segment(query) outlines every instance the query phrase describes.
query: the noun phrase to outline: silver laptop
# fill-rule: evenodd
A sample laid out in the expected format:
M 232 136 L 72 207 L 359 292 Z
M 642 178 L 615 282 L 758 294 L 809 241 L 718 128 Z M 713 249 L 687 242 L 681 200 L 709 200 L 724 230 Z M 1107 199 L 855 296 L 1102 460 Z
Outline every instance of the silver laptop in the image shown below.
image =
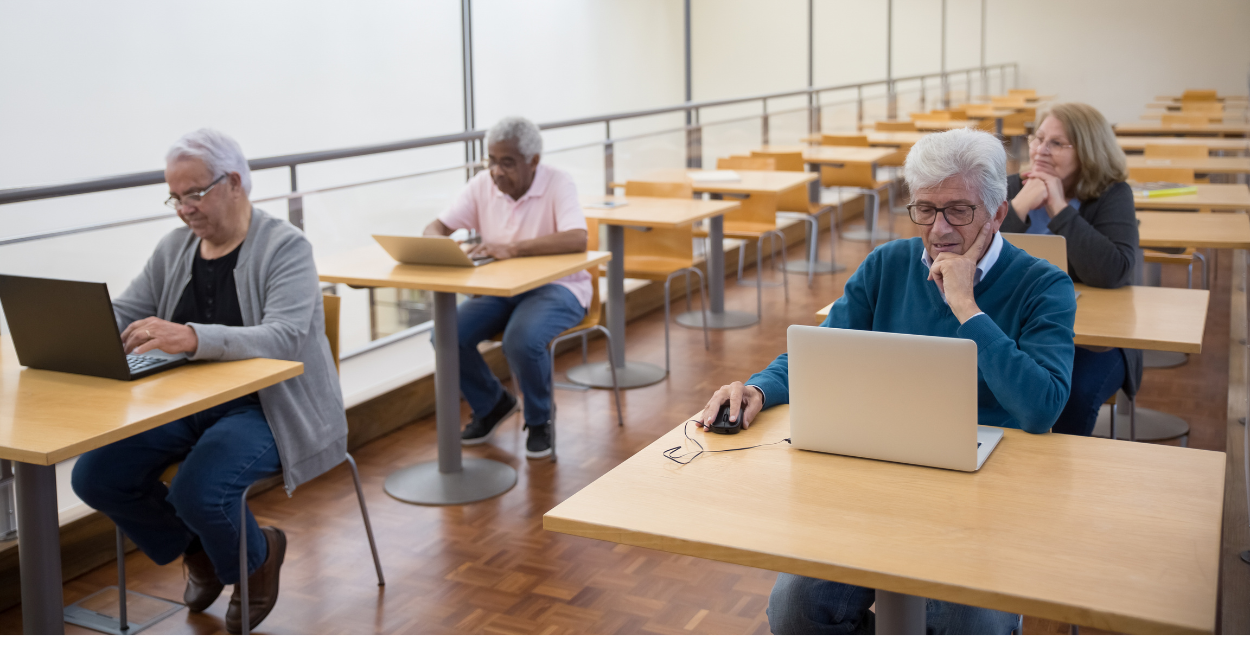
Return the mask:
M 493 262 L 494 258 L 486 257 L 471 258 L 455 240 L 444 237 L 404 236 L 376 235 L 372 236 L 395 261 L 405 264 L 467 267 L 474 267 Z
M 1003 429 L 977 425 L 977 346 L 972 340 L 794 325 L 788 328 L 791 441 L 799 449 L 965 471 L 978 471 L 1003 437 Z

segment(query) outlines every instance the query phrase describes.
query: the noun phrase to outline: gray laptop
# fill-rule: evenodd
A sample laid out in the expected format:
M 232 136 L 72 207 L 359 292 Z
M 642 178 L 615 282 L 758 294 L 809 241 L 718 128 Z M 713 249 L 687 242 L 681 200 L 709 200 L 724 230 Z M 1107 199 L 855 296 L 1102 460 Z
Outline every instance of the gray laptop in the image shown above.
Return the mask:
M 471 258 L 455 240 L 445 237 L 373 235 L 373 237 L 395 261 L 406 264 L 468 267 L 480 266 L 495 261 L 489 257 Z
M 793 325 L 788 330 L 791 445 L 800 449 L 964 471 L 978 471 L 1003 437 L 1003 429 L 977 425 L 977 346 L 972 340 Z

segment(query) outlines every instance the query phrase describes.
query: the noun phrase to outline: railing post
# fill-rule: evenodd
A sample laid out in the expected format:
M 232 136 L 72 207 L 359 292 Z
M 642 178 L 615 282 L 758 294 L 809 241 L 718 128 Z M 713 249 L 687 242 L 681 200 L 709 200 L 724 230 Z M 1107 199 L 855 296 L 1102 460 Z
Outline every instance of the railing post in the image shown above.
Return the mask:
M 857 108 L 856 131 L 862 130 L 862 125 L 864 116 L 863 111 L 863 88 L 862 84 L 856 87 L 857 91 Z
M 293 197 L 288 200 L 288 217 L 290 222 L 301 230 L 304 230 L 304 218 L 302 197 Z M 296 165 L 290 165 L 290 191 L 293 193 L 298 191 Z
M 701 127 L 699 124 L 699 115 L 698 108 L 688 112 L 691 121 L 687 127 L 687 137 L 686 141 L 687 155 L 686 164 L 688 168 L 701 169 L 703 166 L 702 158 L 701 135 Z
M 818 92 L 809 94 L 809 102 L 812 108 L 811 109 L 809 129 L 812 134 L 817 134 L 821 132 L 822 128 L 822 108 L 820 102 L 820 94 Z
M 921 75 L 920 82 L 920 98 L 921 112 L 927 112 L 925 89 L 926 83 L 925 77 Z
M 887 80 L 887 118 L 891 120 L 897 119 L 897 100 L 895 92 L 895 83 L 891 80 Z
M 1019 68 L 1017 63 L 1012 63 L 1013 71 L 1013 88 L 1019 88 L 1018 73 Z
M 610 127 L 610 122 L 605 121 L 604 163 L 605 186 L 605 194 L 610 196 L 615 193 L 612 185 L 614 181 L 614 144 L 611 138 Z
M 1006 79 L 1006 65 L 1000 67 L 1000 94 L 1005 95 L 1007 94 Z
M 761 120 L 761 143 L 765 146 L 769 144 L 769 117 L 767 104 L 767 100 L 766 98 L 762 100 L 763 110 Z
M 7 541 L 15 538 L 17 534 L 17 526 L 14 488 L 14 475 L 12 463 L 8 460 L 0 460 L 0 541 Z
M 941 104 L 943 108 L 948 109 L 950 108 L 950 93 L 948 76 L 944 71 L 941 75 L 940 86 L 940 90 L 942 98 Z
M 972 87 L 972 82 L 971 69 L 966 71 L 966 96 L 965 98 L 967 103 L 973 103 L 973 96 L 971 95 Z

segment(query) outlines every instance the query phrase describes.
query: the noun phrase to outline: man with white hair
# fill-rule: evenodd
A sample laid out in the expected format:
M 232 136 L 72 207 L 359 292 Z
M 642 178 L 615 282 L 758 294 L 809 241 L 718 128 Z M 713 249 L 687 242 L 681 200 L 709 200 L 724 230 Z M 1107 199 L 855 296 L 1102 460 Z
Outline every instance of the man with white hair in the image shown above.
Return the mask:
M 849 280 L 822 326 L 828 327 L 971 339 L 978 348 L 978 424 L 1044 433 L 1056 422 L 1068 398 L 1074 354 L 1073 331 L 1077 301 L 1069 275 L 1046 262 L 1033 258 L 1004 240 L 998 231 L 1007 213 L 1005 153 L 1001 143 L 988 133 L 966 129 L 926 135 L 910 151 L 903 170 L 914 201 L 907 207 L 913 221 L 920 226 L 921 237 L 887 243 L 872 252 Z M 767 613 L 773 633 L 871 633 L 875 621 L 869 610 L 876 597 L 873 589 L 781 573 L 772 592 Z M 729 401 L 731 421 L 741 414 L 743 427 L 748 427 L 762 409 L 788 402 L 788 359 L 785 353 L 744 384 L 736 381 L 717 390 L 700 416 L 706 427 L 713 421 L 721 405 Z M 929 633 L 948 634 L 1011 633 L 1019 623 L 1017 615 L 930 599 L 926 608 Z M 932 368 L 935 385 L 942 382 L 942 368 Z
M 239 526 L 242 493 L 255 481 L 281 472 L 288 492 L 345 460 L 347 424 L 336 371 L 324 329 L 324 311 L 311 245 L 299 229 L 252 206 L 248 197 L 251 187 L 249 165 L 237 142 L 216 130 L 202 129 L 183 136 L 167 153 L 165 176 L 171 197 L 166 201 L 186 225 L 164 236 L 139 276 L 113 304 L 126 353 L 140 354 L 155 349 L 200 360 L 223 361 L 263 357 L 303 362 L 302 375 L 82 455 L 73 469 L 72 486 L 85 503 L 104 513 L 155 562 L 164 565 L 182 556 L 189 576 L 183 598 L 192 613 L 209 608 L 227 583 L 236 585 L 225 619 L 228 632 L 241 632 Z M 249 512 L 245 532 L 248 543 L 249 628 L 254 628 L 270 613 L 278 597 L 279 575 L 286 547 L 286 535 L 275 527 L 260 528 Z M 175 463 L 182 463 L 167 488 L 159 477 Z
M 517 410 L 517 401 L 493 375 L 476 346 L 481 342 L 503 332 L 503 349 L 524 396 L 524 418 L 527 431 L 526 456 L 532 459 L 546 458 L 552 454 L 552 418 L 551 369 L 547 346 L 553 338 L 582 320 L 592 296 L 589 272 L 583 270 L 512 298 L 479 296 L 461 303 L 457 309 L 461 391 L 472 410 L 472 419 L 462 432 L 462 446 L 487 444 L 502 421 Z M 499 259 L 584 252 L 587 246 L 587 225 L 571 175 L 541 163 L 542 140 L 538 127 L 523 117 L 507 117 L 487 132 L 488 168 L 475 176 L 441 215 L 424 230 L 426 236 L 447 236 L 458 229 L 477 229 L 482 240 L 469 254 Z

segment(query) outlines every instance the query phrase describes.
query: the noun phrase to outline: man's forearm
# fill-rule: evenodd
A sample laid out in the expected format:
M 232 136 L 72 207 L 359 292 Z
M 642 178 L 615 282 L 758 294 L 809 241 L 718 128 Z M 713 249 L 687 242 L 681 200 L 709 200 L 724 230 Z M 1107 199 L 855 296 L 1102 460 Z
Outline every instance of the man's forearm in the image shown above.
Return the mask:
M 423 235 L 429 237 L 444 237 L 448 236 L 454 231 L 443 224 L 440 220 L 436 219 L 425 227 Z
M 587 231 L 579 229 L 554 233 L 549 235 L 519 242 L 516 245 L 517 256 L 529 256 L 562 254 L 584 252 L 587 247 Z

